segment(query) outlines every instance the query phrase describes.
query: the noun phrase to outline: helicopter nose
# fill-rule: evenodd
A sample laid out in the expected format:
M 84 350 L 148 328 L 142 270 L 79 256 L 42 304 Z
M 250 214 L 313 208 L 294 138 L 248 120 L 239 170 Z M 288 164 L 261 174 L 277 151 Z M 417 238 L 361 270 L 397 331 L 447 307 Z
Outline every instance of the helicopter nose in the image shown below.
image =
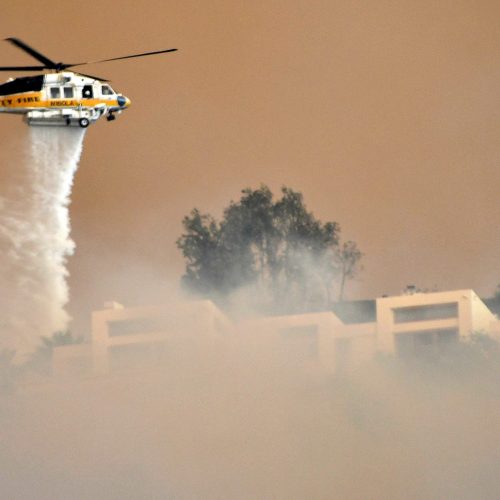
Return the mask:
M 125 108 L 129 106 L 130 106 L 131 102 L 128 98 L 122 95 L 119 95 L 117 98 L 117 102 L 120 107 Z

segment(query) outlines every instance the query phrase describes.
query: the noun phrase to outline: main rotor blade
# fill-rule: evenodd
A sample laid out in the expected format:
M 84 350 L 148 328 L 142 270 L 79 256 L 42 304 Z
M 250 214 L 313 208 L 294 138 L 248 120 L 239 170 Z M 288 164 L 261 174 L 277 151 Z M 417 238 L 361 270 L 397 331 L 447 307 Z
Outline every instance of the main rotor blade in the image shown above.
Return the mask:
M 57 68 L 57 63 L 56 63 L 40 53 L 20 40 L 16 38 L 11 37 L 4 40 L 8 41 L 33 57 L 44 64 L 47 69 L 53 69 Z
M 15 66 L 13 67 L 0 67 L 0 71 L 38 71 L 46 69 L 48 69 L 44 66 Z
M 87 77 L 104 82 L 110 82 L 110 80 L 106 79 L 100 77 L 87 74 L 79 72 L 76 74 Z
M 126 59 L 146 56 L 164 53 L 177 51 L 178 49 L 174 48 L 172 49 L 167 49 L 159 51 L 150 52 L 138 54 L 131 55 L 120 57 L 103 60 L 93 61 L 87 62 L 68 65 L 63 65 L 67 68 L 89 64 L 99 63 Z

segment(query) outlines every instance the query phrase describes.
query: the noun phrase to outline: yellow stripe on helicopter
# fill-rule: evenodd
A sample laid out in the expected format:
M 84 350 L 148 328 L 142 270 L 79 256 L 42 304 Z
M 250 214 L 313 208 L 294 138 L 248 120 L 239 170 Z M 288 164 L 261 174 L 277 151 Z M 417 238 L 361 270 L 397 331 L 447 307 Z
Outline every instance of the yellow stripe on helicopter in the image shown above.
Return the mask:
M 42 92 L 37 92 L 31 93 L 13 95 L 6 97 L 0 97 L 0 107 L 17 109 L 46 108 L 51 108 L 86 107 L 92 107 L 103 104 L 109 107 L 119 107 L 118 101 L 115 99 L 101 99 L 97 98 L 87 99 L 55 99 L 43 100 Z M 129 103 L 127 99 L 127 107 Z

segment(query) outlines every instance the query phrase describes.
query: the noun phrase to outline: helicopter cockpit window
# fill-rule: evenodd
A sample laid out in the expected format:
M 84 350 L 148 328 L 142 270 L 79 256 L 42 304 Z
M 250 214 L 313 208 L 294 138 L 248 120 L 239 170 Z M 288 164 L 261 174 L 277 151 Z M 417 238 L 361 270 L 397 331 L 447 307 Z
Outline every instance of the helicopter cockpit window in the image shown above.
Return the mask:
M 50 90 L 50 96 L 52 99 L 56 99 L 60 98 L 60 88 L 58 87 L 51 87 Z
M 64 97 L 67 98 L 73 98 L 74 94 L 73 92 L 73 88 L 71 87 L 64 87 L 63 89 L 64 93 Z
M 102 95 L 113 95 L 113 92 L 111 88 L 107 85 L 102 85 L 101 89 Z

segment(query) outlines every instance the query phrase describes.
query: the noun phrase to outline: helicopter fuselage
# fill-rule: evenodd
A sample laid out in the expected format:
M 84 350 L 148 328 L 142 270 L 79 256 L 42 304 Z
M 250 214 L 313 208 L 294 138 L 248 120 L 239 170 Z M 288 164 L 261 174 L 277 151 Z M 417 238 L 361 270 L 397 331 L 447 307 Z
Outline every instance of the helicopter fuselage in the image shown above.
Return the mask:
M 106 116 L 109 121 L 130 106 L 130 100 L 126 97 L 117 93 L 105 82 L 67 71 L 11 79 L 0 86 L 0 113 L 23 114 L 26 122 L 31 125 L 74 126 L 86 127 L 100 118 Z

